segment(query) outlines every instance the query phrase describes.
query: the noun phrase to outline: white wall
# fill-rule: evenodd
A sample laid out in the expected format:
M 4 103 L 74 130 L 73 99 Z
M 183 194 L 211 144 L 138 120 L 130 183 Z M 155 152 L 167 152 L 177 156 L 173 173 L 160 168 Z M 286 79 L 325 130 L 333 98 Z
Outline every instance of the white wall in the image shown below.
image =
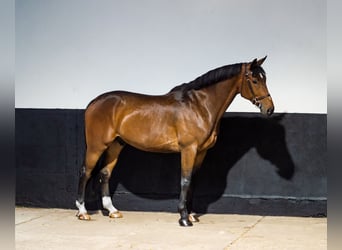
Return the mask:
M 171 1 L 155 0 L 97 1 L 87 0 L 16 0 L 16 54 L 15 107 L 20 108 L 84 108 L 91 99 L 104 92 L 119 89 L 150 94 L 162 94 L 168 92 L 173 86 L 190 81 L 209 70 L 223 65 L 247 61 L 269 55 L 264 65 L 268 80 L 268 86 L 275 103 L 277 112 L 327 113 L 326 70 L 326 0 L 290 0 L 286 1 L 264 0 L 238 0 L 234 1 L 218 0 L 175 0 Z M 238 96 L 227 111 L 258 112 L 249 102 Z

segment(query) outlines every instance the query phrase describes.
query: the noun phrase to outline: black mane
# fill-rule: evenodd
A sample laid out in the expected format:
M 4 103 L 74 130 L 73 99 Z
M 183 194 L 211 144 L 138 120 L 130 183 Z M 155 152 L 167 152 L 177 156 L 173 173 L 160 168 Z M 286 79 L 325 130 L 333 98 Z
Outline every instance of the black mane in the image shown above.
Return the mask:
M 230 78 L 240 73 L 241 69 L 242 63 L 237 63 L 239 64 L 235 64 L 223 66 L 212 70 L 200 76 L 194 80 L 188 83 L 184 83 L 173 88 L 170 92 L 179 91 L 183 92 L 183 93 L 188 91 L 191 90 L 198 90 L 205 87 L 215 84 L 219 82 Z

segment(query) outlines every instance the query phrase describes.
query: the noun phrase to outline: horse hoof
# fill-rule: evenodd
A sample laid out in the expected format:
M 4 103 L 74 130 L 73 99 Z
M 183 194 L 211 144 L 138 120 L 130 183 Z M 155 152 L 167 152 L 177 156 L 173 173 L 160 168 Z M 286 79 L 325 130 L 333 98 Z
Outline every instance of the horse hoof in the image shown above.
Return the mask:
M 192 222 L 199 222 L 199 220 L 197 216 L 192 214 L 190 214 L 189 217 L 189 221 Z
M 77 216 L 79 220 L 84 220 L 88 221 L 92 219 L 91 218 L 88 214 L 78 214 Z
M 116 212 L 110 213 L 109 216 L 111 218 L 123 218 L 123 214 L 122 216 L 121 212 L 117 211 Z
M 179 225 L 183 227 L 189 227 L 193 226 L 192 222 L 188 219 L 179 219 Z

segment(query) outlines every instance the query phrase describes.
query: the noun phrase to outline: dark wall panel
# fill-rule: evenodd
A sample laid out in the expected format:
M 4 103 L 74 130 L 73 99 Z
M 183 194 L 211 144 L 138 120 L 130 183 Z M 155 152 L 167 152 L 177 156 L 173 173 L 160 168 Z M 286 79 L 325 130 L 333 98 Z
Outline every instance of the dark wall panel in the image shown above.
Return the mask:
M 327 178 L 326 114 L 276 114 L 271 118 L 266 118 L 259 114 L 251 113 L 225 113 L 221 123 L 221 130 L 216 145 L 209 151 L 202 167 L 196 177 L 195 201 L 194 209 L 199 212 L 300 215 L 326 214 Z M 21 205 L 52 207 L 73 208 L 76 196 L 79 169 L 82 164 L 85 146 L 84 139 L 83 110 L 21 109 L 16 109 L 16 168 L 17 172 L 16 189 L 16 204 Z M 178 198 L 180 178 L 180 156 L 176 154 L 163 154 L 143 152 L 127 145 L 120 156 L 117 166 L 114 170 L 110 185 L 114 198 L 114 203 L 119 209 L 130 210 L 175 211 Z M 101 208 L 99 192 L 99 179 L 97 173 L 101 166 L 101 159 L 87 188 L 87 208 L 96 209 Z

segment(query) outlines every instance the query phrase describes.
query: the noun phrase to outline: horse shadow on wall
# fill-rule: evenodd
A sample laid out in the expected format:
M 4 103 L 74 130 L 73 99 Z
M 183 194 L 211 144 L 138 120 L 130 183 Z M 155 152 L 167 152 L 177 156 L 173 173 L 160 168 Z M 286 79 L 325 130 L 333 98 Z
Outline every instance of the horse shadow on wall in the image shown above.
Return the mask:
M 228 116 L 223 117 L 221 121 L 220 132 L 215 146 L 209 150 L 201 168 L 198 171 L 195 178 L 194 199 L 194 211 L 200 213 L 206 213 L 210 205 L 220 199 L 226 190 L 229 172 L 244 155 L 254 148 L 260 157 L 270 162 L 275 168 L 280 177 L 289 180 L 294 175 L 295 167 L 286 143 L 285 129 L 281 122 L 285 114 L 274 115 L 272 118 L 264 118 L 260 116 L 252 117 Z M 178 199 L 180 191 L 180 154 L 167 154 L 144 152 L 127 145 L 120 154 L 117 165 L 113 171 L 110 181 L 110 188 L 111 194 L 120 193 L 124 194 L 129 192 L 141 198 L 162 200 L 167 199 Z M 87 186 L 86 195 L 86 201 L 88 209 L 101 209 L 100 184 L 98 172 L 103 164 L 102 159 L 100 159 Z M 114 205 L 120 208 L 120 201 L 114 199 Z M 202 197 L 198 202 L 196 197 Z

